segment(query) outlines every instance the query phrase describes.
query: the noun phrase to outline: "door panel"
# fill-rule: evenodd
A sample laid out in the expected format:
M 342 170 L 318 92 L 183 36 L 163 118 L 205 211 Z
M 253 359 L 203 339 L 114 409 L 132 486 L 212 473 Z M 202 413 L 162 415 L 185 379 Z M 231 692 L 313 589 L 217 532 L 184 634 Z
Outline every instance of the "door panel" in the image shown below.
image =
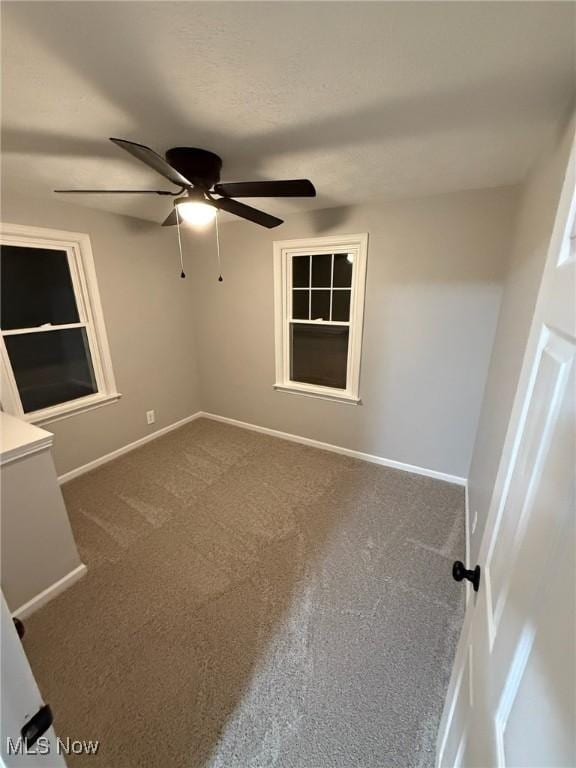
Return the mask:
M 568 394 L 568 382 L 574 359 L 574 344 L 562 338 L 556 333 L 545 329 L 542 335 L 542 349 L 537 360 L 534 388 L 527 399 L 526 420 L 510 482 L 510 488 L 504 504 L 500 523 L 495 529 L 491 550 L 485 568 L 494 606 L 493 619 L 489 625 L 492 645 L 504 613 L 511 579 L 516 572 L 519 550 L 528 531 L 540 550 L 549 535 L 549 529 L 559 522 L 549 517 L 561 513 L 556 503 L 548 510 L 547 498 L 554 499 L 554 493 L 547 497 L 540 492 L 543 471 L 554 472 L 556 467 L 550 465 L 549 446 L 558 429 L 565 428 L 570 421 L 566 399 Z M 541 576 L 534 561 L 524 575 L 525 580 L 538 581 Z M 535 583 L 525 587 L 535 590 Z M 506 541 L 507 546 L 502 546 L 501 541 Z M 538 551 L 531 556 L 538 558 Z
M 67 768 L 64 758 L 57 748 L 57 739 L 53 727 L 49 728 L 28 753 L 21 741 L 21 729 L 43 705 L 43 701 L 14 625 L 3 592 L 0 599 L 0 629 L 2 642 L 0 644 L 0 671 L 1 687 L 0 700 L 2 716 L 0 723 L 0 766 L 7 768 Z
M 571 699 L 571 686 L 565 683 L 576 679 L 576 671 L 574 651 L 574 623 L 563 598 L 566 585 L 571 585 L 570 601 L 574 606 L 574 530 L 572 536 L 563 537 L 560 548 L 555 554 L 559 567 L 553 570 L 553 577 L 547 598 L 543 603 L 535 630 L 533 643 L 506 721 L 503 725 L 503 747 L 506 765 L 539 768 L 544 765 L 573 766 L 574 744 L 570 737 L 574 723 L 569 720 L 574 711 L 574 703 Z
M 575 621 L 576 581 L 575 543 L 576 399 L 576 327 L 575 168 L 576 153 L 573 147 L 525 354 L 479 558 L 483 570 L 480 591 L 470 600 L 440 730 L 437 764 L 441 766 L 540 768 L 576 765 Z M 462 695 L 464 674 L 469 674 L 468 700 Z
M 470 646 L 467 650 L 467 661 L 461 668 L 459 679 L 456 685 L 454 700 L 454 714 L 453 727 L 447 734 L 447 740 L 443 748 L 443 761 L 440 768 L 450 768 L 458 764 L 464 757 L 466 745 L 466 723 L 468 711 L 472 701 L 470 684 L 471 680 L 471 673 L 472 655 Z

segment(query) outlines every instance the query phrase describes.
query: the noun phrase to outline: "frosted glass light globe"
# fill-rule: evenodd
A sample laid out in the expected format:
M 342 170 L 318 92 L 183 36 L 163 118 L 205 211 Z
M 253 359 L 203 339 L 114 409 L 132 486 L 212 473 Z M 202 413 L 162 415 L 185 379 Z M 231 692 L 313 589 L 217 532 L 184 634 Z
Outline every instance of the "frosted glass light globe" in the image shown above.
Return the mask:
M 177 212 L 181 219 L 190 224 L 199 226 L 206 225 L 213 221 L 216 215 L 216 209 L 206 203 L 195 201 L 186 201 L 177 204 Z

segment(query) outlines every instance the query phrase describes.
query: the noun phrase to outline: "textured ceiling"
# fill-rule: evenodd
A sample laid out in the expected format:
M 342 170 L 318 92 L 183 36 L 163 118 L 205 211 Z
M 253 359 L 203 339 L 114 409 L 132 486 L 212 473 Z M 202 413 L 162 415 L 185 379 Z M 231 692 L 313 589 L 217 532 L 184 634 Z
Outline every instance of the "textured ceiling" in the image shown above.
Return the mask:
M 176 2 L 6 2 L 2 4 L 3 140 L 3 187 L 36 196 L 49 195 L 54 187 L 156 187 L 160 178 L 106 140 L 113 135 L 148 144 L 161 153 L 178 144 L 212 149 L 224 158 L 223 180 L 310 177 L 319 191 L 318 199 L 264 201 L 262 207 L 281 215 L 297 210 L 519 182 L 567 112 L 574 84 L 574 3 L 541 2 L 401 2 L 397 3 L 329 2 Z M 161 221 L 171 205 L 165 198 L 67 197 L 76 203 Z

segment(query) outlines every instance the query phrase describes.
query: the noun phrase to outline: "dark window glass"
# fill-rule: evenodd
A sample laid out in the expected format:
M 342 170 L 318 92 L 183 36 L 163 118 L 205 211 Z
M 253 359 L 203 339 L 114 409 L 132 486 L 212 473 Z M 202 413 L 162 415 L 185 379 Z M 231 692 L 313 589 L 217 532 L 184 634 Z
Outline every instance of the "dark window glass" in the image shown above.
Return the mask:
M 332 301 L 332 320 L 337 321 L 349 321 L 350 312 L 351 290 L 338 290 L 333 292 Z
M 310 256 L 297 256 L 292 258 L 293 282 L 293 287 L 308 287 L 310 284 Z
M 311 301 L 311 314 L 310 319 L 315 320 L 321 319 L 324 320 L 330 320 L 330 290 L 315 290 L 311 292 L 312 296 Z
M 333 287 L 351 287 L 353 263 L 348 259 L 352 259 L 352 255 L 346 254 L 334 254 L 334 266 Z
M 292 317 L 295 319 L 309 319 L 309 298 L 310 290 L 293 290 L 292 313 Z
M 293 381 L 341 389 L 346 389 L 346 379 L 349 327 L 325 325 L 292 324 L 291 329 L 291 377 Z
M 317 254 L 312 257 L 312 287 L 323 287 L 330 288 L 331 284 L 332 256 L 331 254 Z
M 96 393 L 97 389 L 85 329 L 81 328 L 6 336 L 4 339 L 24 411 L 30 412 L 92 394 Z
M 5 330 L 34 327 L 49 323 L 54 325 L 80 322 L 68 265 L 66 251 L 2 245 L 0 257 L 1 263 L 1 326 Z

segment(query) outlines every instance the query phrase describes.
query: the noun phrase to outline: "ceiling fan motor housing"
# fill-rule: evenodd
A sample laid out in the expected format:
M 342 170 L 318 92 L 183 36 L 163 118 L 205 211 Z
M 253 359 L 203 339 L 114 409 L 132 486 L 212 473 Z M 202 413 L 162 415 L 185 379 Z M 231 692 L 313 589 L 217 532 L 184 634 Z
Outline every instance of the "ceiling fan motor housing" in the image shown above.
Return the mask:
M 220 174 L 223 162 L 219 156 L 209 151 L 197 148 L 178 147 L 166 150 L 166 161 L 196 186 L 208 191 L 220 181 Z

